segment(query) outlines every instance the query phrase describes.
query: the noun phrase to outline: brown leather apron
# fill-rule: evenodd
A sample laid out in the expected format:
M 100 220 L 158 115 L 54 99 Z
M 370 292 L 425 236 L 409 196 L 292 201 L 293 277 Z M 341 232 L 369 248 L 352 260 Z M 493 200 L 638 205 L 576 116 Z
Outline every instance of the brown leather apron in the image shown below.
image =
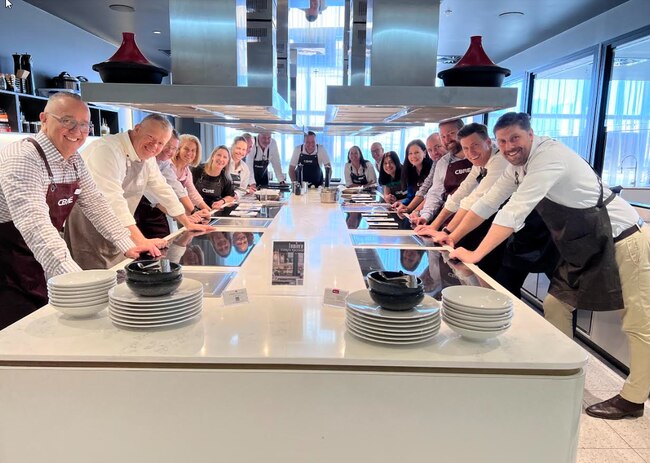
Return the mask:
M 4 328 L 36 310 L 48 302 L 46 282 L 44 272 L 42 267 L 26 244 L 21 234 L 12 222 L 0 223 L 0 329 Z M 70 183 L 55 183 L 51 170 L 42 147 L 33 138 L 28 138 L 23 141 L 32 143 L 36 148 L 46 167 L 50 179 L 50 183 L 46 195 L 46 202 L 49 208 L 50 219 L 54 227 L 60 232 L 80 193 L 78 173 L 76 180 Z M 76 173 L 76 166 L 73 164 Z
M 467 159 L 462 159 L 448 164 L 448 165 L 443 184 L 445 193 L 443 199 L 444 202 L 447 198 L 447 197 L 453 194 L 469 174 L 473 166 L 471 162 Z
M 74 207 L 65 228 L 65 238 L 71 251 L 73 259 L 84 269 L 109 269 L 125 259 L 123 254 L 116 246 L 101 235 L 78 207 Z M 142 189 L 138 187 L 141 173 L 145 163 L 127 161 L 126 173 L 122 183 L 123 194 L 125 198 L 137 193 Z
M 560 205 L 546 198 L 542 199 L 536 208 L 550 231 L 553 240 L 560 254 L 560 262 L 553 275 L 548 292 L 576 309 L 599 311 L 619 310 L 624 308 L 618 267 L 615 260 L 615 252 L 610 219 L 605 206 L 615 197 L 614 193 L 603 202 L 603 189 L 601 179 L 597 176 L 600 188 L 599 198 L 596 206 L 580 209 Z

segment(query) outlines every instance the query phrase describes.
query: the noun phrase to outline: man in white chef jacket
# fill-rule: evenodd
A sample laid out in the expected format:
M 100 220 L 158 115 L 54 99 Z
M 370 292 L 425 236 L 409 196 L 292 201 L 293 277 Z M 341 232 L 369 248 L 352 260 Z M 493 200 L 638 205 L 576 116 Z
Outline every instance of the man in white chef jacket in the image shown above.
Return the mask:
M 534 135 L 528 115 L 524 113 L 507 113 L 497 121 L 494 130 L 499 147 L 510 164 L 489 192 L 474 204 L 461 224 L 449 235 L 449 242 L 453 244 L 495 212 L 506 199 L 510 198 L 507 204 L 498 212 L 488 233 L 474 252 L 458 247 L 450 255 L 465 262 L 476 263 L 513 233 L 521 228 L 528 213 L 536 208 L 548 227 L 561 257 L 550 284 L 549 294 L 544 301 L 545 318 L 568 336 L 572 336 L 572 312 L 574 308 L 590 310 L 625 310 L 623 317 L 623 331 L 627 334 L 630 350 L 630 373 L 620 393 L 606 401 L 587 407 L 586 413 L 597 418 L 612 419 L 642 416 L 650 388 L 650 237 L 640 225 L 642 221 L 632 206 L 609 190 L 590 166 L 576 153 L 561 143 L 549 138 Z
M 82 152 L 82 156 L 99 190 L 106 198 L 124 227 L 128 229 L 132 240 L 137 244 L 153 244 L 160 248 L 168 245 L 164 239 L 147 239 L 138 228 L 133 215 L 142 197 L 145 193 L 156 198 L 166 211 L 189 230 L 202 231 L 213 229 L 208 226 L 191 223 L 182 204 L 159 170 L 155 159 L 172 135 L 171 123 L 163 115 L 151 114 L 133 129 L 123 133 L 107 136 L 93 142 Z M 117 264 L 121 259 L 113 245 L 98 234 L 93 225 L 78 209 L 74 208 L 66 225 L 65 236 L 73 257 L 83 269 L 102 268 L 109 268 Z

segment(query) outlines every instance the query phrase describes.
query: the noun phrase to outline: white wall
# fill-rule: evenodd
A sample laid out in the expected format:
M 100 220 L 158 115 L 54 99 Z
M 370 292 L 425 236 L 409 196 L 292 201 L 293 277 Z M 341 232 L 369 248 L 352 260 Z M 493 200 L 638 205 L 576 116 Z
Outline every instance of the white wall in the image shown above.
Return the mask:
M 629 0 L 629 1 L 581 24 L 511 57 L 500 63 L 501 66 L 511 69 L 514 75 L 543 66 L 563 57 L 595 45 L 602 42 L 646 26 L 650 25 L 650 0 Z

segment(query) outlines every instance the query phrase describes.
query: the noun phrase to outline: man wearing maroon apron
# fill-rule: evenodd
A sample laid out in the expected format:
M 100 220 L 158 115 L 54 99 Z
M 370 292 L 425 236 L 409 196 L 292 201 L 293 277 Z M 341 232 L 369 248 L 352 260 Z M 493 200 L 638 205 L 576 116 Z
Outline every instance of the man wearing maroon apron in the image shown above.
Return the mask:
M 60 93 L 52 96 L 40 116 L 42 130 L 33 139 L 29 138 L 15 142 L 0 150 L 0 271 L 0 330 L 48 303 L 46 278 L 59 274 L 81 270 L 71 257 L 59 233 L 74 204 L 78 203 L 105 236 L 130 257 L 136 257 L 139 252 L 101 194 L 97 190 L 77 150 L 83 143 L 92 127 L 88 108 L 76 94 Z
M 492 249 L 522 227 L 527 214 L 535 208 L 549 229 L 560 256 L 560 263 L 554 273 L 544 305 L 545 318 L 566 334 L 571 336 L 572 310 L 577 309 L 603 311 L 624 309 L 623 330 L 627 334 L 630 350 L 630 373 L 619 395 L 586 408 L 586 414 L 605 419 L 617 419 L 642 416 L 650 388 L 650 237 L 639 225 L 639 216 L 629 204 L 603 186 L 600 178 L 579 155 L 555 140 L 534 135 L 530 125 L 529 116 L 523 113 L 507 113 L 498 120 L 494 129 L 499 147 L 511 165 L 485 196 L 475 203 L 463 222 L 450 236 L 456 240 L 496 211 L 509 196 L 509 202 L 498 212 L 486 237 L 474 252 L 458 247 L 450 255 L 466 262 L 478 262 Z

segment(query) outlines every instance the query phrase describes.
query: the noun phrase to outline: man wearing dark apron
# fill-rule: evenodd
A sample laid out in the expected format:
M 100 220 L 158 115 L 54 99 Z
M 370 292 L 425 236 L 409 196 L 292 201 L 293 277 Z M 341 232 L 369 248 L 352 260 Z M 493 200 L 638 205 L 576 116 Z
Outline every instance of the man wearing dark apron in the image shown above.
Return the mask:
M 327 152 L 323 146 L 316 143 L 316 137 L 315 133 L 310 131 L 305 135 L 304 144 L 297 146 L 295 149 L 290 163 L 289 174 L 292 181 L 297 181 L 296 168 L 298 165 L 302 165 L 302 180 L 313 186 L 318 187 L 323 183 L 323 173 L 321 169 L 321 164 L 326 166 L 331 165 Z
M 255 187 L 258 189 L 269 186 L 269 182 L 268 165 L 272 165 L 277 181 L 282 184 L 286 181 L 281 167 L 279 151 L 275 142 L 272 138 L 270 132 L 260 132 L 256 138 L 253 146 L 247 156 L 246 161 L 249 168 L 253 173 Z
M 450 255 L 466 262 L 477 262 L 492 249 L 521 227 L 528 213 L 535 208 L 548 227 L 562 260 L 554 272 L 544 306 L 545 318 L 570 337 L 572 310 L 577 309 L 603 311 L 624 309 L 623 330 L 627 334 L 630 350 L 630 373 L 620 393 L 606 401 L 587 407 L 586 414 L 608 420 L 642 416 L 650 388 L 650 237 L 639 225 L 639 216 L 629 204 L 603 186 L 600 179 L 579 155 L 555 140 L 534 135 L 530 125 L 529 116 L 523 113 L 507 113 L 497 121 L 494 130 L 500 148 L 511 165 L 485 196 L 475 203 L 463 222 L 451 235 L 456 240 L 497 210 L 500 204 L 510 197 L 509 201 L 497 214 L 492 227 L 478 248 L 472 252 L 462 248 L 455 249 Z
M 73 206 L 78 203 L 108 238 L 129 257 L 136 257 L 143 248 L 135 248 L 126 231 L 112 212 L 107 202 L 97 190 L 77 151 L 85 141 L 92 127 L 88 108 L 77 95 L 60 93 L 51 97 L 40 117 L 43 129 L 35 137 L 17 141 L 0 150 L 0 161 L 3 167 L 0 173 L 0 330 L 42 306 L 48 302 L 46 279 L 59 274 L 81 270 L 71 257 L 59 233 Z

